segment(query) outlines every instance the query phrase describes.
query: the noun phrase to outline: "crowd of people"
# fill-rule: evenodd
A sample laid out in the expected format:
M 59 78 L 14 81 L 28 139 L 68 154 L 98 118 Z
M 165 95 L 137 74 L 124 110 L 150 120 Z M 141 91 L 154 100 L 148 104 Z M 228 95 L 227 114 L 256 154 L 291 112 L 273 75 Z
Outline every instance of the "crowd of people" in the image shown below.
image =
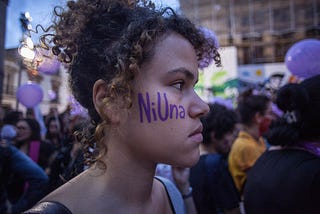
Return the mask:
M 67 111 L 59 114 L 56 108 L 52 108 L 48 114 L 43 116 L 43 121 L 38 121 L 34 116 L 33 109 L 27 109 L 26 113 L 10 109 L 3 110 L 3 117 L 1 121 L 2 126 L 1 131 L 1 147 L 0 145 L 1 160 L 0 164 L 1 180 L 0 213 L 20 213 L 30 208 L 44 196 L 84 170 L 85 168 L 80 142 L 78 142 L 73 133 L 83 130 L 85 126 L 89 123 L 88 117 L 81 115 L 72 115 Z M 44 121 L 46 134 L 42 135 L 40 123 Z M 69 118 L 63 123 L 62 118 Z
M 258 94 L 251 89 L 246 91 L 237 98 L 234 108 L 228 110 L 230 106 L 217 103 L 209 104 L 210 108 L 209 113 L 201 118 L 204 127 L 203 132 L 203 141 L 200 145 L 200 158 L 197 164 L 190 169 L 189 179 L 190 185 L 193 189 L 193 198 L 197 213 L 239 213 L 244 214 L 277 213 L 318 213 L 319 190 L 320 186 L 320 127 L 318 110 L 320 106 L 320 74 L 296 83 L 287 83 L 276 92 L 274 99 L 264 94 Z M 173 177 L 173 170 L 167 165 L 159 164 L 156 173 L 169 179 Z M 176 179 L 171 179 L 174 183 Z
M 232 107 L 217 103 L 205 103 L 195 91 L 199 70 L 211 63 L 221 66 L 217 42 L 207 37 L 202 29 L 170 8 L 158 9 L 149 1 L 93 0 L 68 1 L 66 8 L 55 7 L 55 18 L 50 31 L 42 37 L 43 48 L 49 48 L 68 68 L 71 90 L 75 98 L 89 112 L 86 116 L 72 115 L 69 108 L 63 113 L 54 108 L 40 118 L 32 108 L 25 112 L 7 111 L 2 118 L 0 152 L 0 213 L 22 213 L 26 214 L 45 213 L 162 213 L 192 214 L 219 213 L 315 213 L 320 195 L 320 135 L 320 74 L 298 83 L 286 84 L 272 97 L 249 89 L 239 95 Z M 283 115 L 273 112 L 274 105 L 281 109 Z

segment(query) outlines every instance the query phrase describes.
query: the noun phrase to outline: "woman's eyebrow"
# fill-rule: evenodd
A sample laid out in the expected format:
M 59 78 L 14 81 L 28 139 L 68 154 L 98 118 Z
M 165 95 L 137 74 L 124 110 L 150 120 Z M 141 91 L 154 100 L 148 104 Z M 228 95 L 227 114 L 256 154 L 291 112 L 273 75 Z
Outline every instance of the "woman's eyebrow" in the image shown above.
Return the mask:
M 192 72 L 185 68 L 176 68 L 178 69 L 174 69 L 167 72 L 170 74 L 173 74 L 180 73 L 184 74 L 187 78 L 191 80 L 195 79 L 195 76 Z

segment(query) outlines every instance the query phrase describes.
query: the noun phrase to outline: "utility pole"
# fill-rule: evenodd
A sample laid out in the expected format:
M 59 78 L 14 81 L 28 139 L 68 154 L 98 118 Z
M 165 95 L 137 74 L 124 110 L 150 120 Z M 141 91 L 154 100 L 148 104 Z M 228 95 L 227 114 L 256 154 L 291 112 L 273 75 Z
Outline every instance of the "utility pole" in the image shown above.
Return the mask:
M 7 7 L 9 0 L 0 0 L 0 104 L 2 103 L 3 93 L 3 86 L 4 72 L 4 68 L 5 50 L 5 40 L 6 22 L 6 14 Z

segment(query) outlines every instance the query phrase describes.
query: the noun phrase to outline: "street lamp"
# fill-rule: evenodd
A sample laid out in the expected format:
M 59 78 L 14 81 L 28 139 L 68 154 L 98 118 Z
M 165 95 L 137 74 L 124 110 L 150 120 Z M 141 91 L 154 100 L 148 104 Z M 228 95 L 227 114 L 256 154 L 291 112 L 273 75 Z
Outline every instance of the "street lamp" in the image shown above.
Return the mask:
M 19 54 L 23 57 L 29 60 L 33 60 L 35 56 L 34 47 L 34 45 L 30 37 L 27 37 L 22 43 L 18 51 L 19 51 Z
M 20 60 L 19 67 L 18 82 L 17 89 L 19 88 L 21 84 L 23 61 L 27 61 L 32 62 L 35 57 L 35 54 L 34 45 L 31 39 L 30 35 L 30 31 L 32 27 L 30 23 L 32 21 L 32 17 L 31 17 L 29 12 L 24 12 L 26 13 L 21 13 L 20 18 L 19 18 L 21 26 L 22 32 L 22 38 L 18 49 L 18 53 L 22 56 L 23 60 Z M 19 102 L 17 96 L 16 99 L 16 110 L 18 110 Z

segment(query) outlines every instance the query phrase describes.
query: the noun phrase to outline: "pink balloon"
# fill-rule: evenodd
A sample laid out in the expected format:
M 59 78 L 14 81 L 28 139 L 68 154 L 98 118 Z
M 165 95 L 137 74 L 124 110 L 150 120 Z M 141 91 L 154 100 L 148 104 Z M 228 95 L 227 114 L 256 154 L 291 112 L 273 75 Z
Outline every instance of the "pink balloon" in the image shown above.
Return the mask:
M 289 71 L 294 75 L 301 78 L 307 78 L 320 74 L 320 40 L 314 39 L 306 39 L 300 41 L 296 43 L 291 47 L 289 49 L 286 54 L 285 59 L 285 63 Z
M 42 101 L 43 97 L 43 91 L 39 85 L 34 83 L 26 83 L 28 84 L 21 85 L 18 89 L 16 95 L 19 102 L 26 107 L 29 108 L 35 107 L 37 105 Z

